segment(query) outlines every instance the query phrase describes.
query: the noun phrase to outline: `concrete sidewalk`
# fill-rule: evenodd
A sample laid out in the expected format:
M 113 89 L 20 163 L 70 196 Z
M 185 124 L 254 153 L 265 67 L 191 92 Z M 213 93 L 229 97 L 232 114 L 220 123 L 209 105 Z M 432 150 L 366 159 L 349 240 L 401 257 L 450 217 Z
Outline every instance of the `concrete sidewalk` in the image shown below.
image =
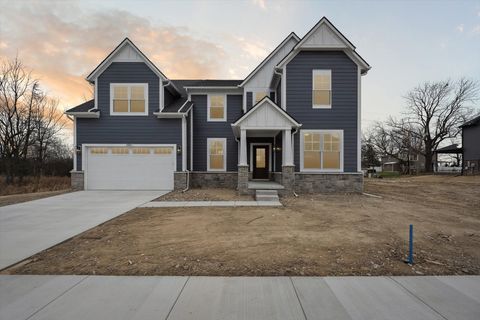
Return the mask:
M 250 201 L 152 201 L 144 204 L 139 207 L 161 207 L 165 208 L 172 207 L 234 207 L 257 206 L 283 206 L 279 201 L 255 201 Z
M 469 319 L 480 320 L 480 276 L 400 277 L 224 277 L 152 277 L 98 276 L 0 276 L 0 319 L 196 319 L 200 320 L 221 319 L 369 319 Z

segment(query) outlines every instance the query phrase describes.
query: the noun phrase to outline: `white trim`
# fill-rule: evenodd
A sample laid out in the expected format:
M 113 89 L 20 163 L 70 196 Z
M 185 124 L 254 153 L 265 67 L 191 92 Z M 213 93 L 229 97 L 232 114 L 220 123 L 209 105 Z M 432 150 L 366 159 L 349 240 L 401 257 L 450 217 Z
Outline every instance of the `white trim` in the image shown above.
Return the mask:
M 325 173 L 329 172 L 334 173 L 339 173 L 344 171 L 344 130 L 330 129 L 310 129 L 306 130 L 300 130 L 300 172 L 309 173 L 315 173 L 313 172 L 321 173 Z M 304 133 L 317 133 L 321 134 L 328 133 L 340 133 L 340 144 L 341 142 L 340 151 L 340 169 L 304 169 Z M 320 143 L 320 153 L 323 148 L 323 139 Z M 321 167 L 323 160 L 321 156 Z
M 95 77 L 94 94 L 94 109 L 98 109 L 98 76 L 96 79 Z
M 66 115 L 72 116 L 80 118 L 99 118 L 100 116 L 100 112 L 65 112 Z
M 238 91 L 241 89 L 237 86 L 185 86 L 184 89 L 189 90 L 195 89 L 208 90 L 233 90 Z
M 210 122 L 226 122 L 227 116 L 227 95 L 222 93 L 214 94 L 216 93 L 211 93 L 207 94 L 207 121 Z M 224 107 L 223 118 L 220 119 L 210 118 L 210 112 L 211 104 L 210 97 L 212 96 L 223 96 L 224 98 Z
M 346 37 L 341 34 L 324 16 L 295 46 L 294 49 L 297 49 L 301 47 L 307 40 L 310 36 L 316 32 L 318 28 L 324 24 L 326 24 L 331 31 L 340 38 L 340 39 L 345 45 L 347 47 L 352 50 L 355 50 L 355 48 Z M 337 46 L 332 46 L 332 48 L 339 48 L 338 44 Z
M 73 171 L 77 171 L 77 130 L 76 117 L 73 117 L 73 134 L 74 132 L 73 143 L 74 146 L 73 151 L 74 151 L 73 158 Z
M 193 171 L 193 108 L 190 108 L 190 151 L 190 171 Z M 190 101 L 190 97 L 189 95 L 189 99 Z
M 173 112 L 155 112 L 152 114 L 158 117 L 156 118 L 166 118 L 164 119 L 171 118 L 180 118 L 185 117 L 185 113 Z
M 245 90 L 243 93 L 242 106 L 243 114 L 245 114 L 247 110 L 247 93 Z
M 280 50 L 281 50 L 288 41 L 293 38 L 297 41 L 297 44 L 300 40 L 300 38 L 293 32 L 291 32 L 277 47 L 277 48 L 268 55 L 245 79 L 238 87 L 242 87 L 257 73 L 270 59 L 272 57 Z
M 110 115 L 113 116 L 147 116 L 149 112 L 148 95 L 148 83 L 110 83 Z M 116 86 L 127 86 L 128 88 L 128 106 L 130 111 L 131 86 L 143 86 L 144 90 L 145 104 L 145 111 L 143 112 L 114 112 L 113 109 L 113 88 Z
M 164 92 L 163 81 L 159 81 L 159 98 L 160 104 L 159 102 L 159 107 L 160 113 L 164 108 L 165 103 L 164 100 Z
M 357 171 L 361 173 L 361 135 L 362 137 L 361 130 L 361 71 L 359 67 L 357 70 Z
M 312 96 L 311 94 L 312 100 L 312 108 L 315 109 L 331 109 L 332 107 L 332 100 L 333 96 L 332 89 L 332 70 L 330 69 L 312 69 Z M 315 82 L 314 82 L 316 73 L 317 74 L 328 74 L 330 78 L 330 89 L 329 87 L 330 95 L 330 104 L 328 105 L 318 105 L 314 104 L 314 100 Z
M 268 146 L 269 148 L 269 172 L 272 172 L 272 163 L 273 159 L 272 148 L 272 143 L 258 142 L 256 143 L 250 143 L 250 161 L 249 166 L 250 172 L 253 172 L 253 146 Z
M 175 160 L 174 167 L 177 172 L 177 158 L 176 154 L 177 146 L 176 144 L 117 144 L 113 143 L 109 144 L 110 143 L 102 144 L 82 144 L 82 170 L 84 173 L 84 186 L 86 190 L 88 187 L 88 183 L 87 179 L 88 175 L 87 173 L 88 167 L 87 158 L 86 160 L 87 154 L 87 149 L 94 147 L 129 147 L 127 148 L 134 147 L 148 147 L 146 148 L 155 147 L 172 147 L 174 155 L 173 156 Z
M 207 171 L 210 172 L 224 172 L 226 171 L 227 161 L 227 138 L 207 138 Z M 210 166 L 210 143 L 213 141 L 222 141 L 223 145 L 223 164 L 224 168 L 222 169 L 211 169 Z
M 285 112 L 280 111 L 278 110 L 279 108 L 269 97 L 265 97 L 251 109 L 249 110 L 247 115 L 244 118 L 245 114 L 239 119 L 234 123 L 230 126 L 234 127 L 238 126 L 238 125 L 250 116 L 250 115 L 255 113 L 255 110 L 264 105 L 264 103 L 267 103 L 274 107 L 274 109 L 275 109 L 291 122 L 295 127 L 299 127 L 302 125 L 298 123 L 292 118 L 292 117 Z M 275 129 L 280 128 L 281 130 L 281 127 L 274 127 Z M 253 129 L 261 129 L 259 128 L 250 128 Z M 266 129 L 270 129 L 272 128 L 268 128 Z
M 168 80 L 168 78 L 148 59 L 133 43 L 129 38 L 125 38 L 93 71 L 86 77 L 86 80 L 91 82 L 99 76 L 112 62 L 117 52 L 119 52 L 122 48 L 128 44 L 132 47 L 135 52 L 142 58 L 144 63 L 158 76 L 159 76 L 160 80 Z
M 182 162 L 182 171 L 186 171 L 187 169 L 187 132 L 186 117 L 182 117 Z
M 281 87 L 281 108 L 284 110 L 286 110 L 286 97 L 287 97 L 286 93 L 287 85 L 286 87 L 287 77 L 287 68 L 286 64 L 283 68 L 282 72 Z

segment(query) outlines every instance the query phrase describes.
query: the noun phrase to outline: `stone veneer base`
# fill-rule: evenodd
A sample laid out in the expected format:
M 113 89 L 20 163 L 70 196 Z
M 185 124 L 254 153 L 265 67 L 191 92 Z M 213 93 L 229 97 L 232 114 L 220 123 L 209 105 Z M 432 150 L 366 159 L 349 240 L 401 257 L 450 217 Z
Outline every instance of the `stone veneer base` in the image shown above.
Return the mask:
M 303 173 L 295 172 L 295 192 L 302 193 L 359 193 L 363 192 L 363 173 Z
M 82 171 L 73 171 L 73 170 L 70 172 L 71 176 L 71 188 L 74 190 L 84 190 L 84 172 Z

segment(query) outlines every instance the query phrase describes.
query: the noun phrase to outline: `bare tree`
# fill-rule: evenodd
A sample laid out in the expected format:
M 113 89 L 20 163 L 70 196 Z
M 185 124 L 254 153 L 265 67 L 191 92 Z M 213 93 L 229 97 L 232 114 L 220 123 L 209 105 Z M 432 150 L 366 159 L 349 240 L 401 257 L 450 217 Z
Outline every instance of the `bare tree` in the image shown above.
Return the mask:
M 66 123 L 65 117 L 58 109 L 58 101 L 50 98 L 40 88 L 39 82 L 32 77 L 31 73 L 21 62 L 18 58 L 0 63 L 0 157 L 2 161 L 2 167 L 6 174 L 6 184 L 12 184 L 17 176 L 20 183 L 25 174 L 32 171 L 39 178 L 42 173 L 45 161 L 48 155 L 53 153 L 49 150 L 60 146 L 58 136 Z
M 58 146 L 57 136 L 66 124 L 66 120 L 62 112 L 59 111 L 58 106 L 58 100 L 48 98 L 44 93 L 43 93 L 38 96 L 37 102 L 35 105 L 32 121 L 34 125 L 34 135 L 33 142 L 35 155 L 34 172 L 38 180 L 43 173 L 44 162 L 51 153 L 50 150 Z
M 25 163 L 29 148 L 32 143 L 33 128 L 32 117 L 34 107 L 39 91 L 39 83 L 23 65 L 18 57 L 11 61 L 4 61 L 0 67 L 0 140 L 1 146 L 0 150 L 4 165 L 7 177 L 7 183 L 12 183 L 16 175 L 22 178 L 22 167 Z
M 452 81 L 426 82 L 418 86 L 412 90 L 406 95 L 407 109 L 404 120 L 410 126 L 406 128 L 409 135 L 421 140 L 423 145 L 423 150 L 417 150 L 425 156 L 425 171 L 431 173 L 432 169 L 433 151 L 437 149 L 440 143 L 447 139 L 453 138 L 458 135 L 460 125 L 465 122 L 472 113 L 472 109 L 468 108 L 467 104 L 478 99 L 479 90 L 476 82 L 463 78 L 457 81 Z

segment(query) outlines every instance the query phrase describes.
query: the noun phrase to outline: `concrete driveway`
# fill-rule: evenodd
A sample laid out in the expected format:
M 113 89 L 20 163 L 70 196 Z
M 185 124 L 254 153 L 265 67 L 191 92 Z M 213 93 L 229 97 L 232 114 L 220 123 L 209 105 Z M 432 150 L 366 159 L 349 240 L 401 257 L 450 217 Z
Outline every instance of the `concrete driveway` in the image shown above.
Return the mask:
M 168 192 L 165 191 L 80 191 L 18 204 L 0 207 L 0 269 L 10 266 L 38 252 L 46 249 L 65 240 L 150 201 Z

